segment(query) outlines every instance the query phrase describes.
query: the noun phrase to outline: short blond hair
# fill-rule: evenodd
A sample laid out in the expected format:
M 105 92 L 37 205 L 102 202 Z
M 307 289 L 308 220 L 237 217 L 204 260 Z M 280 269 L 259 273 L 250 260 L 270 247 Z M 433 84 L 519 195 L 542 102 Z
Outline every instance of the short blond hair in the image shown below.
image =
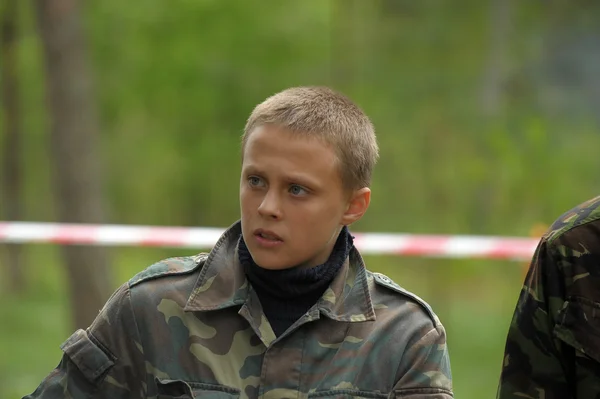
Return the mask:
M 345 188 L 352 190 L 370 186 L 372 171 L 378 159 L 379 151 L 373 124 L 363 111 L 347 97 L 327 87 L 310 86 L 312 87 L 293 87 L 280 92 L 270 97 L 255 107 L 247 121 L 242 138 L 242 155 L 250 134 L 259 126 L 270 124 L 284 128 L 294 133 L 303 134 L 320 139 L 333 148 L 337 154 L 340 165 L 341 178 Z

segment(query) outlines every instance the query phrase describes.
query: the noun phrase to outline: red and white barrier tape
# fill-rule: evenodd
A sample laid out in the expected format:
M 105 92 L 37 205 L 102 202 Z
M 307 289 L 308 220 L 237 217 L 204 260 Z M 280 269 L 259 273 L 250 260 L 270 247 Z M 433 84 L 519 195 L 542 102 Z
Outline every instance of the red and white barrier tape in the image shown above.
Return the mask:
M 109 225 L 69 224 L 23 222 L 0 222 L 0 243 L 46 243 L 70 245 L 127 246 L 156 247 L 176 247 L 202 249 L 211 249 L 225 229 L 221 228 L 199 228 Z M 539 239 L 517 237 L 426 235 L 371 233 L 352 233 L 355 237 L 355 246 L 364 254 L 435 257 L 442 258 L 472 258 L 505 259 L 526 261 L 533 255 Z

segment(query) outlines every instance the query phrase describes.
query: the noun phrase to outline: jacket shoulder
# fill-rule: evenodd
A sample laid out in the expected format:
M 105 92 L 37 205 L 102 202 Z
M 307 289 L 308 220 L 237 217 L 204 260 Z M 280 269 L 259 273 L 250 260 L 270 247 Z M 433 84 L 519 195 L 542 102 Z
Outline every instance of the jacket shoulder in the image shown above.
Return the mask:
M 550 242 L 562 236 L 566 233 L 576 228 L 584 227 L 593 222 L 600 222 L 600 195 L 587 201 L 575 207 L 564 213 L 555 220 L 544 236 L 546 241 Z
M 408 300 L 420 306 L 425 313 L 431 320 L 436 329 L 441 323 L 438 317 L 428 303 L 417 295 L 409 291 L 402 287 L 386 275 L 376 272 L 369 272 L 373 277 L 374 282 L 378 285 L 390 290 Z
M 146 268 L 131 278 L 128 282 L 130 288 L 143 282 L 168 276 L 179 275 L 185 275 L 193 273 L 200 269 L 208 257 L 208 253 L 201 253 L 193 256 L 168 258 L 157 262 Z

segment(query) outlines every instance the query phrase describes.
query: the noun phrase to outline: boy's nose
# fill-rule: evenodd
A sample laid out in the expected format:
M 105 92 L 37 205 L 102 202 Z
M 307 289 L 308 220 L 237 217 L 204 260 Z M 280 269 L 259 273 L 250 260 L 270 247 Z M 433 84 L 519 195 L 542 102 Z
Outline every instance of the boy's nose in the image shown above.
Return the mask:
M 279 219 L 281 218 L 281 214 L 280 199 L 277 194 L 273 190 L 269 190 L 263 199 L 258 209 L 259 214 L 265 217 Z

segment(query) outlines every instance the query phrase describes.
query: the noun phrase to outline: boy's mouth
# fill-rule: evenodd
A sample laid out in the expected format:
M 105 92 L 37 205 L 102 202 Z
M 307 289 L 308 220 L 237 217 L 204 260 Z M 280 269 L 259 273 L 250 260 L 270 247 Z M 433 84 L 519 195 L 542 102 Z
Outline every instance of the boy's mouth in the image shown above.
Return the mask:
M 278 241 L 284 241 L 278 235 L 271 231 L 262 229 L 258 229 L 254 231 L 254 235 L 261 239 L 266 240 L 277 242 Z

